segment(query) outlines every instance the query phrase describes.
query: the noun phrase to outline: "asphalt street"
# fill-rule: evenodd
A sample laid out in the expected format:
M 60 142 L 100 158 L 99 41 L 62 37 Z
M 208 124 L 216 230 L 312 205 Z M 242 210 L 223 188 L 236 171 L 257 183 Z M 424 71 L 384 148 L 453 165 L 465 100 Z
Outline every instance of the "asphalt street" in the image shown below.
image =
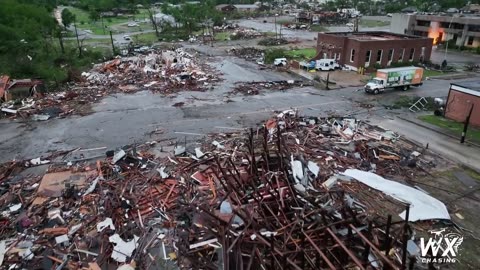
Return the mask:
M 80 148 L 105 147 L 112 149 L 129 144 L 161 139 L 176 138 L 193 142 L 211 132 L 231 131 L 252 127 L 270 117 L 277 111 L 293 108 L 298 108 L 302 114 L 316 116 L 341 115 L 355 115 L 358 119 L 380 122 L 392 130 L 404 132 L 415 140 L 422 141 L 426 137 L 420 128 L 401 124 L 395 120 L 382 121 L 386 119 L 393 119 L 396 113 L 385 109 L 382 104 L 394 101 L 403 95 L 441 97 L 447 96 L 450 83 L 462 80 L 452 80 L 434 79 L 425 81 L 423 86 L 406 91 L 389 91 L 377 96 L 365 94 L 358 86 L 329 91 L 324 91 L 311 87 L 297 88 L 282 92 L 272 92 L 264 91 L 258 96 L 236 96 L 228 93 L 236 82 L 245 81 L 261 81 L 294 79 L 291 74 L 269 70 L 262 70 L 254 63 L 226 55 L 225 48 L 188 44 L 187 46 L 209 56 L 208 62 L 222 72 L 224 80 L 212 90 L 204 92 L 183 92 L 170 96 L 162 96 L 145 90 L 134 94 L 119 94 L 106 97 L 99 103 L 93 105 L 93 113 L 84 117 L 72 116 L 62 119 L 53 119 L 44 122 L 0 121 L 1 132 L 0 137 L 0 162 L 16 159 L 33 158 L 44 155 L 52 151 Z M 274 29 L 275 24 L 252 20 L 241 20 L 241 24 L 267 31 Z M 282 30 L 283 34 L 302 39 L 313 39 L 317 33 L 297 30 Z M 442 138 L 437 136 L 432 142 L 439 150 L 445 142 Z M 451 156 L 456 151 L 455 143 L 451 142 L 445 147 Z M 469 153 L 466 158 L 473 158 L 477 154 L 476 150 L 457 148 Z M 377 104 L 375 108 L 369 110 L 361 106 L 366 103 Z M 175 107 L 171 105 L 184 101 L 184 107 Z M 120 39 L 124 34 L 114 37 Z M 399 113 L 410 113 L 406 110 Z
M 224 73 L 224 81 L 213 90 L 205 92 L 182 92 L 175 96 L 166 97 L 146 91 L 139 92 L 131 95 L 121 94 L 107 97 L 93 107 L 94 113 L 85 117 L 74 116 L 63 119 L 54 119 L 44 122 L 31 122 L 1 121 L 0 125 L 3 131 L 0 136 L 1 163 L 12 159 L 31 158 L 44 155 L 51 151 L 90 147 L 106 147 L 110 149 L 133 143 L 138 143 L 156 139 L 179 138 L 192 142 L 211 132 L 228 131 L 250 127 L 274 115 L 274 111 L 297 108 L 304 114 L 318 116 L 354 114 L 358 117 L 368 119 L 375 115 L 382 116 L 391 113 L 380 108 L 372 111 L 361 108 L 359 103 L 399 95 L 417 95 L 421 93 L 438 96 L 446 96 L 451 81 L 441 80 L 428 81 L 421 87 L 410 92 L 391 91 L 378 96 L 368 95 L 356 88 L 346 88 L 338 90 L 324 91 L 309 87 L 293 89 L 283 92 L 265 92 L 257 96 L 229 96 L 227 92 L 235 82 L 249 80 L 268 80 L 291 79 L 291 75 L 270 70 L 259 70 L 256 64 L 233 57 L 218 57 L 211 58 L 211 63 Z M 184 107 L 172 107 L 176 102 L 186 102 Z M 152 132 L 162 130 L 163 134 L 152 136 Z

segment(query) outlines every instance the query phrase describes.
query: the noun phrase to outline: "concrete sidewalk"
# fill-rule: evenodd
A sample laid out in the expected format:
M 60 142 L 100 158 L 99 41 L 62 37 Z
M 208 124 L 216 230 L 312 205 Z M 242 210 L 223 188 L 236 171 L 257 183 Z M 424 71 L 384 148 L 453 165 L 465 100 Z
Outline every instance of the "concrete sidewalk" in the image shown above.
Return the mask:
M 480 149 L 467 143 L 461 145 L 458 138 L 454 139 L 450 137 L 435 131 L 397 117 L 394 119 L 382 119 L 376 122 L 379 126 L 396 132 L 424 146 L 429 145 L 429 149 L 452 160 L 477 171 L 480 172 Z
M 398 118 L 416 125 L 433 131 L 443 135 L 449 137 L 458 142 L 460 141 L 460 137 L 447 130 L 437 126 L 428 123 L 420 120 L 416 118 L 416 114 L 415 117 L 401 116 L 397 116 Z M 480 149 L 480 144 L 471 141 L 467 139 L 464 141 L 471 146 L 474 146 Z M 467 134 L 468 136 L 468 131 Z

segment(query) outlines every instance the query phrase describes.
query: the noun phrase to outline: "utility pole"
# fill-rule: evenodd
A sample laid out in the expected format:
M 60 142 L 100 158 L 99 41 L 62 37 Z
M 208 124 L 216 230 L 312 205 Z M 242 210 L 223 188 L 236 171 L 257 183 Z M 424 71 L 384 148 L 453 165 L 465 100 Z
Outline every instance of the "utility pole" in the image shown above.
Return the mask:
M 326 84 L 326 90 L 330 90 L 329 87 L 329 72 L 327 73 Z
M 464 143 L 465 141 L 465 139 L 468 127 L 470 120 L 471 115 L 473 111 L 474 105 L 473 103 L 472 103 L 469 113 L 466 118 L 464 125 L 464 128 L 462 134 L 461 141 L 459 142 Z
M 76 37 L 78 49 L 79 49 L 79 57 L 82 57 L 82 50 L 80 45 L 78 33 L 76 24 L 76 20 L 74 17 L 74 25 Z
M 112 53 L 115 57 L 115 48 L 113 38 L 112 31 L 110 31 L 110 35 L 112 48 Z
M 104 36 L 106 33 L 105 32 L 105 28 L 103 16 L 101 13 L 101 19 L 103 32 Z
M 277 24 L 276 17 L 277 19 L 277 14 L 275 14 L 274 17 L 275 31 L 275 39 L 278 39 L 277 34 Z

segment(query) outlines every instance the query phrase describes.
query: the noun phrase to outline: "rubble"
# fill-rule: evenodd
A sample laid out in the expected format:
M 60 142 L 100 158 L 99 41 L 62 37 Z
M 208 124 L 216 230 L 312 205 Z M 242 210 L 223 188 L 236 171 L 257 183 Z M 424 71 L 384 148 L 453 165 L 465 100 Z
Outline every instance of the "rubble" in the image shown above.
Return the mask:
M 238 28 L 234 30 L 230 36 L 230 39 L 234 40 L 247 39 L 252 39 L 264 36 L 264 34 L 252 28 L 253 29 L 242 28 Z
M 33 164 L 22 161 L 13 161 L 0 166 L 2 189 L 0 260 L 3 268 L 13 265 L 30 269 L 41 263 L 60 269 L 159 269 L 163 263 L 175 263 L 179 269 L 249 269 L 253 266 L 268 269 L 403 269 L 416 263 L 407 252 L 417 248 L 418 234 L 431 228 L 438 218 L 448 223 L 448 213 L 440 201 L 430 204 L 430 195 L 413 193 L 412 188 L 407 186 L 408 179 L 424 175 L 439 162 L 416 146 L 393 133 L 351 118 L 300 117 L 295 110 L 282 111 L 259 127 L 245 132 L 213 134 L 193 145 L 153 142 L 107 151 L 105 159 L 89 162 L 79 161 L 74 164 L 58 154 L 40 159 L 51 161 L 47 170 L 43 176 L 35 177 L 19 174 Z M 39 182 L 38 188 L 28 188 Z M 389 184 L 395 190 L 387 192 Z M 429 209 L 434 206 L 439 215 Z
M 259 49 L 252 47 L 247 47 L 235 48 L 235 47 L 228 50 L 227 51 L 228 53 L 247 60 L 252 61 L 252 60 L 256 61 L 259 59 L 263 59 L 264 57 L 264 50 Z
M 289 80 L 285 81 L 275 81 L 243 82 L 238 82 L 230 93 L 235 94 L 240 93 L 244 95 L 259 95 L 261 90 L 282 91 L 290 89 L 296 87 L 300 87 L 311 86 L 312 84 L 308 82 L 293 80 Z
M 259 41 L 258 44 L 264 46 L 271 46 L 284 45 L 289 43 L 289 41 L 287 39 L 283 38 L 266 38 Z
M 207 90 L 220 81 L 218 72 L 208 65 L 200 62 L 196 57 L 180 48 L 173 50 L 153 51 L 148 54 L 126 57 L 118 57 L 110 61 L 95 65 L 90 71 L 82 73 L 81 80 L 71 85 L 67 91 L 46 94 L 38 97 L 25 99 L 20 103 L 12 101 L 1 104 L 2 111 L 14 117 L 30 118 L 35 121 L 44 121 L 56 117 L 61 117 L 71 114 L 89 114 L 88 104 L 100 101 L 104 96 L 117 93 L 132 93 L 143 90 L 150 90 L 156 93 L 167 95 L 181 91 L 203 91 Z

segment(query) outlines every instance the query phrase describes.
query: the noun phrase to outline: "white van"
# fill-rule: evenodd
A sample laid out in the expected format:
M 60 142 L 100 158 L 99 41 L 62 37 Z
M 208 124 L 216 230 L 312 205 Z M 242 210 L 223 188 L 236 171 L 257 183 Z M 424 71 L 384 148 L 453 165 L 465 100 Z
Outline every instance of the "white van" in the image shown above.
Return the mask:
M 332 71 L 340 68 L 340 66 L 336 61 L 335 59 L 318 59 L 320 60 L 316 60 L 316 68 L 317 70 L 326 71 Z
M 286 58 L 276 58 L 275 60 L 274 58 L 274 63 L 272 63 L 276 66 L 286 66 L 288 62 Z

